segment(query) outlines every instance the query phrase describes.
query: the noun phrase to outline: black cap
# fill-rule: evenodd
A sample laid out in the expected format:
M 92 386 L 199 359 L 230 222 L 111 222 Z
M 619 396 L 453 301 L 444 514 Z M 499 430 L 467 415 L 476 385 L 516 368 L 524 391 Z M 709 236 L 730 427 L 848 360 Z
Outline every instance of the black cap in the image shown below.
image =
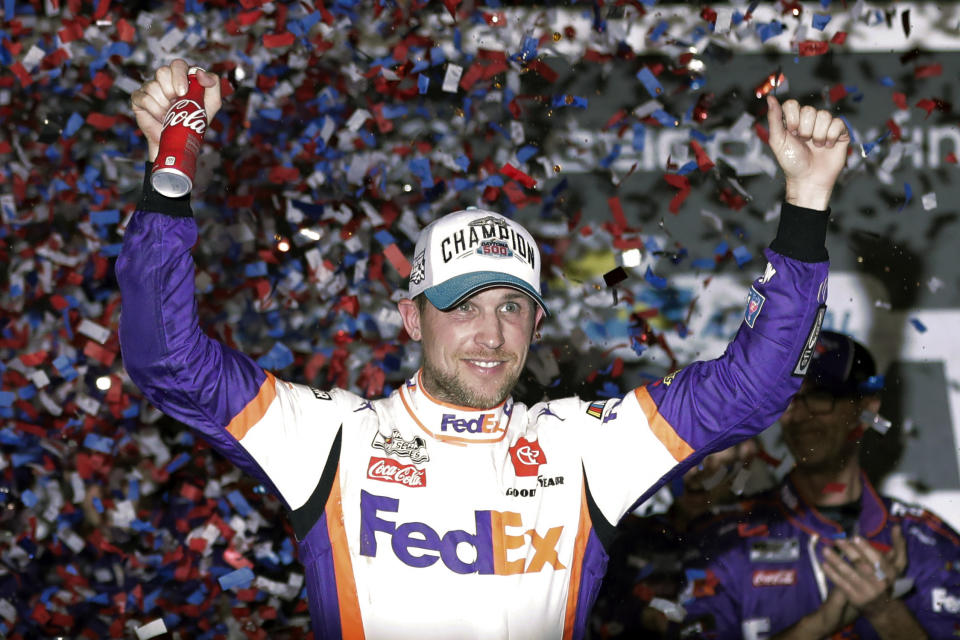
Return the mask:
M 817 388 L 828 391 L 837 396 L 878 393 L 883 387 L 884 381 L 882 376 L 877 376 L 875 361 L 866 347 L 847 335 L 824 329 L 820 334 L 806 378 L 810 382 Z

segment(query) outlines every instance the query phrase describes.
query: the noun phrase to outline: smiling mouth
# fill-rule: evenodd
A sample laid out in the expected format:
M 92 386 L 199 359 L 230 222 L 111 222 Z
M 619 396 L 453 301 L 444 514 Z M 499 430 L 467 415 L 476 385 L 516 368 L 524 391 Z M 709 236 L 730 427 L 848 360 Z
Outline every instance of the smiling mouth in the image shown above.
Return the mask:
M 487 361 L 471 360 L 467 360 L 467 362 L 475 366 L 482 368 L 493 368 L 503 363 L 500 361 Z

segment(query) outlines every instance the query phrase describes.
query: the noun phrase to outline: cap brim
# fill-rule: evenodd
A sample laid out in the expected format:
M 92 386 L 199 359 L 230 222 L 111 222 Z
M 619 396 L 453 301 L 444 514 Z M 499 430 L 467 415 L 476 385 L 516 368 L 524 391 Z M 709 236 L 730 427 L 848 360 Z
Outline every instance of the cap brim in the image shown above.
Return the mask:
M 428 288 L 423 291 L 429 301 L 437 308 L 445 311 L 455 306 L 467 298 L 484 290 L 500 286 L 516 289 L 530 296 L 541 308 L 548 317 L 550 313 L 539 292 L 535 291 L 530 284 L 519 278 L 501 272 L 487 271 L 480 271 L 461 275 L 449 279 L 441 284 Z

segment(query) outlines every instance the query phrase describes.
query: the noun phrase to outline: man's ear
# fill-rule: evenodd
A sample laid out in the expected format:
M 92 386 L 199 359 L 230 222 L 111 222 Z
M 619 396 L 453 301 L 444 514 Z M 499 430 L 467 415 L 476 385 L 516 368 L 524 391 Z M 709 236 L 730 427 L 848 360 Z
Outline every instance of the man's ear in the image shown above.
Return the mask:
M 398 301 L 398 310 L 402 318 L 405 331 L 414 341 L 420 341 L 422 337 L 419 308 L 413 300 L 405 298 Z
M 545 317 L 545 313 L 542 307 L 535 303 L 536 313 L 534 325 L 533 330 L 533 335 L 538 338 L 540 329 L 543 321 Z

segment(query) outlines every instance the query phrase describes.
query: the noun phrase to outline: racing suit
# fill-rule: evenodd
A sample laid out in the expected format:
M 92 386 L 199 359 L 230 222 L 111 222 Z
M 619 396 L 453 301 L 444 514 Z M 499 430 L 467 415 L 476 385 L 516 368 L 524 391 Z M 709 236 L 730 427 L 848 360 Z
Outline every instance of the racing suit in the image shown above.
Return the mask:
M 722 516 L 697 534 L 703 545 L 699 562 L 688 567 L 689 584 L 684 596 L 692 599 L 683 602 L 687 615 L 681 637 L 757 640 L 772 637 L 819 608 L 832 588 L 820 565 L 825 541 L 845 535 L 843 528 L 803 501 L 788 476 L 780 486 L 742 503 L 740 510 Z M 907 546 L 908 565 L 893 589 L 931 638 L 951 638 L 960 633 L 960 536 L 931 512 L 878 494 L 864 474 L 856 532 L 881 551 L 888 551 L 892 545 L 891 529 L 899 523 Z M 861 617 L 833 637 L 871 639 L 880 637 L 866 618 Z
M 120 336 L 124 364 L 132 380 L 156 407 L 199 432 L 213 447 L 279 497 L 288 509 L 305 575 L 313 629 L 318 638 L 581 638 L 606 566 L 605 546 L 623 513 L 711 451 L 722 449 L 765 428 L 782 412 L 800 384 L 822 320 L 828 267 L 825 247 L 826 214 L 784 205 L 777 237 L 765 254 L 770 264 L 751 289 L 745 320 L 722 358 L 697 363 L 619 398 L 591 401 L 574 397 L 525 406 L 510 399 L 495 408 L 479 410 L 448 405 L 428 395 L 417 372 L 387 398 L 370 401 L 340 388 L 321 390 L 279 379 L 246 356 L 204 335 L 198 324 L 191 250 L 199 234 L 187 199 L 163 199 L 145 181 L 143 198 L 127 227 L 116 269 L 123 299 Z

